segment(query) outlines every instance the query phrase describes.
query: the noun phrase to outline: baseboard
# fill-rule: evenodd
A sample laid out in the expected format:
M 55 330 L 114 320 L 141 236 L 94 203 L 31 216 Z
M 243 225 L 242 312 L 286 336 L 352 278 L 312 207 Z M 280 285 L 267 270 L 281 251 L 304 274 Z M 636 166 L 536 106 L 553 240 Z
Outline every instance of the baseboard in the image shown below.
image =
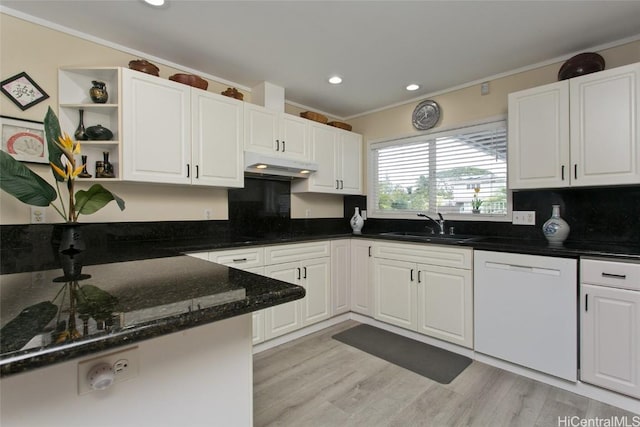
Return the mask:
M 510 372 L 592 399 L 617 407 L 633 413 L 640 414 L 640 400 L 582 382 L 574 383 L 515 364 L 476 352 L 474 350 L 450 343 L 385 323 L 361 314 L 350 312 L 324 321 L 254 346 L 253 353 L 255 354 L 286 343 L 342 322 L 348 320 L 352 320 L 373 326 L 428 344 L 462 355 L 469 357 L 474 360 Z

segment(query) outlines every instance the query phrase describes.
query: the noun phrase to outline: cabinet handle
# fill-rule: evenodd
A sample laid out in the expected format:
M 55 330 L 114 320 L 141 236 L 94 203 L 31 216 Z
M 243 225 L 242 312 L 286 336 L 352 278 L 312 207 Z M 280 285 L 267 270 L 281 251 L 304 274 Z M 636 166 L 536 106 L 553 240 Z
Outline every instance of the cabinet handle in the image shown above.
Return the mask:
M 280 151 L 280 141 L 278 140 L 276 140 L 277 146 L 276 151 Z
M 303 266 L 304 274 L 303 278 L 306 279 L 307 277 L 307 267 L 305 266 L 304 268 Z
M 574 164 L 574 179 L 577 179 L 577 164 Z
M 282 152 L 284 153 L 286 150 L 285 142 L 283 139 L 282 144 Z
M 339 189 L 339 180 L 336 180 L 336 189 Z
M 199 165 L 196 165 L 196 177 L 194 178 L 198 179 L 199 177 Z
M 414 280 L 414 269 L 411 269 L 410 274 L 410 281 L 413 282 Z
M 612 278 L 626 280 L 626 275 L 617 274 L 602 272 L 602 277 L 608 278 Z
M 371 257 L 372 255 L 372 246 L 369 246 L 368 249 L 368 256 Z
M 297 279 L 300 280 L 301 278 L 301 269 L 298 267 L 297 269 L 298 275 Z
M 190 166 L 191 165 L 187 164 L 187 178 L 190 177 Z
M 343 180 L 340 180 L 340 189 L 343 189 L 344 188 L 343 184 Z
M 231 261 L 236 262 L 246 262 L 247 260 L 247 258 L 237 258 L 239 259 L 234 259 Z
M 585 312 L 588 312 L 588 294 L 585 294 Z
M 565 165 L 562 165 L 561 168 L 561 180 L 564 181 L 565 177 Z
M 422 271 L 418 270 L 417 278 L 417 282 L 420 283 L 421 283 L 421 272 Z

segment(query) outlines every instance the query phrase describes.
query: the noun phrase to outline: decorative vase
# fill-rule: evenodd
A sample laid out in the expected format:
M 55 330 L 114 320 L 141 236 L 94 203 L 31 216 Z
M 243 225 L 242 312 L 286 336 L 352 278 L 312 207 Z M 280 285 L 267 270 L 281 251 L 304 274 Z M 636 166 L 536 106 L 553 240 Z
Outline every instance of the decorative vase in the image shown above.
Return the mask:
M 114 169 L 112 163 L 110 163 L 109 158 L 109 152 L 105 151 L 103 154 L 102 171 L 99 177 L 97 173 L 96 172 L 96 177 L 105 178 L 113 178 L 115 177 L 114 173 Z
M 79 124 L 74 134 L 75 139 L 80 141 L 84 141 L 88 140 L 88 137 L 85 130 L 84 121 L 84 111 L 83 109 L 79 109 Z
M 103 82 L 94 80 L 92 83 L 93 87 L 91 88 L 89 92 L 91 100 L 95 103 L 106 103 L 108 99 L 108 94 L 106 88 L 106 84 Z
M 59 252 L 69 255 L 76 254 L 85 250 L 86 246 L 78 223 L 70 222 L 61 225 L 61 239 L 59 247 Z
M 364 224 L 364 220 L 360 214 L 360 210 L 356 206 L 354 214 L 350 220 L 350 224 L 353 230 L 353 234 L 362 234 L 361 231 Z
M 542 230 L 550 245 L 557 246 L 561 246 L 566 239 L 570 231 L 570 226 L 565 220 L 560 217 L 560 205 L 552 205 L 552 215 L 543 225 Z
M 87 172 L 87 158 L 86 154 L 81 156 L 83 168 L 82 172 L 77 176 L 80 178 L 90 178 L 93 176 Z

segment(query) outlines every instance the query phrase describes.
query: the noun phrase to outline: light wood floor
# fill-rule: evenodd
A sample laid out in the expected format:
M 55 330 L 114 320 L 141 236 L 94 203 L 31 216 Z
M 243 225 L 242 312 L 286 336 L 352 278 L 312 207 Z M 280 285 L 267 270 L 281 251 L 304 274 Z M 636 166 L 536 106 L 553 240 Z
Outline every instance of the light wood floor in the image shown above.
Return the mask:
M 402 426 L 546 426 L 572 425 L 558 423 L 558 417 L 605 418 L 628 416 L 627 421 L 631 426 L 635 414 L 475 361 L 449 384 L 443 385 L 332 339 L 335 333 L 358 324 L 354 321 L 348 321 L 258 354 L 254 356 L 254 426 L 293 426 L 297 427 L 318 426 Z

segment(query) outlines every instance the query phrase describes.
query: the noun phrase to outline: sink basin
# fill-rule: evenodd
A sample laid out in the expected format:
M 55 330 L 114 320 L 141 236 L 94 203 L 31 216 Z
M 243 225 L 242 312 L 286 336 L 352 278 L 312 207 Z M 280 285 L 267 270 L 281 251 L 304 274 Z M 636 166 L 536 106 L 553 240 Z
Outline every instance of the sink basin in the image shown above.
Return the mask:
M 419 240 L 424 242 L 457 243 L 469 242 L 477 238 L 477 236 L 458 234 L 434 234 L 427 232 L 401 231 L 396 232 L 388 232 L 380 233 L 381 236 L 389 236 L 414 240 Z

